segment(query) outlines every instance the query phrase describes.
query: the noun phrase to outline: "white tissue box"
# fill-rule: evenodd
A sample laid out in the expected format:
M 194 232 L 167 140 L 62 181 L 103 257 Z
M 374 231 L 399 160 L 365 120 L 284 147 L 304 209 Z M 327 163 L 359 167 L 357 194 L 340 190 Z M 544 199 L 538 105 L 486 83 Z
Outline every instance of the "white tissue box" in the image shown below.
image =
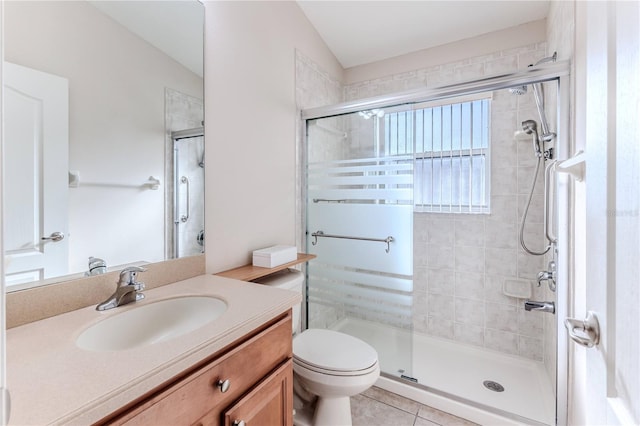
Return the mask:
M 270 247 L 253 251 L 253 266 L 271 268 L 297 260 L 297 248 L 294 246 L 277 245 Z

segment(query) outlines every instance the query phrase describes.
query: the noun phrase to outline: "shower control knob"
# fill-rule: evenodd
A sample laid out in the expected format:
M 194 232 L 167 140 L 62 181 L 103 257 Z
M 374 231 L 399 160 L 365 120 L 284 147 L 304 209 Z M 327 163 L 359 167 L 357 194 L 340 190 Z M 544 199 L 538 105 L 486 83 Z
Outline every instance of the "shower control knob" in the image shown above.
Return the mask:
M 226 393 L 229 390 L 230 386 L 230 380 L 228 379 L 224 380 L 219 380 L 216 385 L 220 390 L 222 393 Z

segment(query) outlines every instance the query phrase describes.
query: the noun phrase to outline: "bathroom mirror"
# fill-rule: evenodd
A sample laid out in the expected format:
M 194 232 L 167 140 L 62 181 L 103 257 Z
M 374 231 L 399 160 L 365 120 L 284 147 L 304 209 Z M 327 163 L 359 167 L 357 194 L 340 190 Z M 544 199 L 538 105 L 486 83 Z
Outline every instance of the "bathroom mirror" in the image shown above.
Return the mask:
M 203 49 L 204 7 L 198 0 L 186 1 L 61 1 L 5 2 L 3 30 L 4 52 L 4 117 L 4 238 L 7 292 L 89 273 L 89 257 L 104 260 L 106 270 L 203 253 L 204 219 Z M 104 271 L 101 261 L 94 261 L 95 273 Z

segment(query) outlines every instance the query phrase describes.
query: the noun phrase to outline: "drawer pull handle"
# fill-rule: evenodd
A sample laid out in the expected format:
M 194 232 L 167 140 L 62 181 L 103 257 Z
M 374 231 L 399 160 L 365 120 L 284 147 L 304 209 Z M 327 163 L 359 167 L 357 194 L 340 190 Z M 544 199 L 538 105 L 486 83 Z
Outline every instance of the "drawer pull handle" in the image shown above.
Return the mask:
M 224 380 L 219 380 L 216 385 L 220 390 L 222 393 L 226 393 L 229 390 L 230 386 L 230 380 L 228 379 Z
M 233 426 L 245 426 L 245 422 L 242 420 L 236 420 L 233 422 Z

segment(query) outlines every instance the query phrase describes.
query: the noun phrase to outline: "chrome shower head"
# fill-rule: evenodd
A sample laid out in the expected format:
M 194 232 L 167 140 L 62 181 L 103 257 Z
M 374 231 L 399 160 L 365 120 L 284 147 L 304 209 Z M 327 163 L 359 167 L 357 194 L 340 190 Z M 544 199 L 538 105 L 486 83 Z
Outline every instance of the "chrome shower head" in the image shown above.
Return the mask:
M 535 133 L 537 138 L 537 123 L 533 120 L 526 120 L 522 122 L 522 128 L 525 133 L 530 134 Z
M 527 89 L 528 90 L 526 85 L 521 85 L 523 86 L 518 86 L 509 88 L 509 92 L 512 94 L 517 95 L 523 95 L 527 93 Z
M 522 128 L 525 133 L 533 136 L 533 146 L 534 152 L 537 157 L 541 157 L 543 155 L 537 130 L 537 123 L 533 120 L 526 120 L 522 122 Z

